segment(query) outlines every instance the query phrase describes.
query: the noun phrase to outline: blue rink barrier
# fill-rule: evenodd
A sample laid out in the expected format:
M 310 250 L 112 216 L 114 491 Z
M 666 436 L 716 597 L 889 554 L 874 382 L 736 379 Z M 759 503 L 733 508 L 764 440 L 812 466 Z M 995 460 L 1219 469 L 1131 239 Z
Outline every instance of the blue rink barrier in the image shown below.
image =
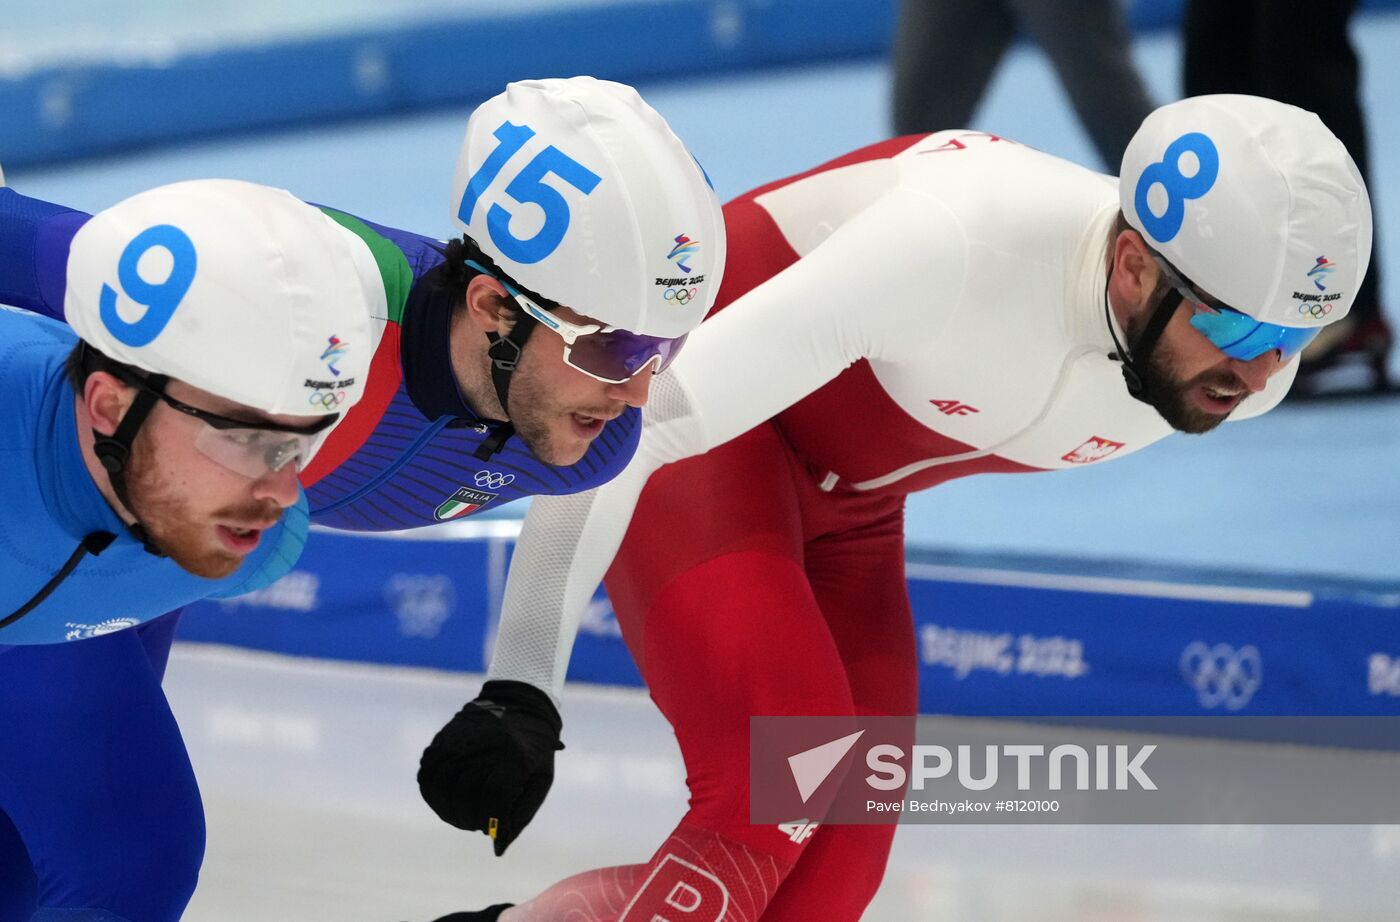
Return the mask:
M 221 134 L 371 116 L 483 100 L 514 79 L 587 73 L 629 82 L 669 78 L 692 79 L 699 74 L 886 53 L 896 22 L 897 0 L 615 0 L 607 3 L 564 1 L 519 12 L 503 4 L 490 13 L 451 12 L 402 22 L 390 11 L 373 24 L 308 36 L 277 35 L 275 22 L 260 42 L 231 38 L 224 45 L 183 47 L 180 39 L 155 36 L 145 56 L 127 51 L 107 59 L 13 65 L 0 79 L 0 164 L 18 167 Z M 1183 0 L 1137 0 L 1130 7 L 1130 23 L 1138 30 L 1173 26 L 1180 18 Z M 1396 7 L 1400 0 L 1366 0 L 1367 7 Z
M 45 67 L 0 82 L 0 160 L 6 167 L 48 162 L 126 148 L 235 131 L 288 126 L 480 101 L 499 92 L 509 80 L 585 73 L 627 82 L 669 77 L 690 79 L 701 73 L 873 54 L 887 47 L 894 27 L 895 0 L 615 0 L 607 3 L 562 1 L 554 5 L 520 12 L 505 4 L 492 13 L 445 13 L 407 23 L 384 21 L 367 28 L 184 53 L 163 51 L 157 61 L 96 61 Z
M 907 571 L 919 645 L 921 710 L 927 713 L 998 716 L 1067 715 L 1367 715 L 1400 713 L 1400 586 L 1238 574 L 1199 574 L 1120 562 L 979 556 L 929 551 L 912 553 Z M 517 522 L 482 520 L 397 536 L 366 536 L 318 530 L 296 569 L 271 587 L 236 599 L 188 606 L 179 639 L 336 659 L 480 672 L 487 662 Z M 617 685 L 641 684 L 607 602 L 600 592 L 584 619 L 569 674 L 570 680 Z

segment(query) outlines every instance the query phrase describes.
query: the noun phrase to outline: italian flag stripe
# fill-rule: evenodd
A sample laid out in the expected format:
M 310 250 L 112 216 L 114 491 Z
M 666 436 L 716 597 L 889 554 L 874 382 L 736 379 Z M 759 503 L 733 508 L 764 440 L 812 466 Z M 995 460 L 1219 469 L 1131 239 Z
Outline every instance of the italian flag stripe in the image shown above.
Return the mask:
M 322 212 L 365 242 L 377 264 L 383 281 L 389 313 L 388 320 L 395 325 L 400 323 L 408 295 L 414 281 L 413 274 L 406 257 L 396 245 L 373 230 L 358 218 L 326 207 L 320 207 Z
M 384 286 L 388 308 L 388 316 L 372 358 L 364 395 L 329 435 L 311 463 L 299 474 L 302 487 L 310 487 L 356 452 L 373 432 L 400 386 L 402 375 L 399 359 L 401 319 L 413 280 L 412 271 L 404 254 L 398 247 L 358 219 L 333 209 L 322 207 L 322 212 L 365 242 L 378 265 Z
M 476 504 L 463 503 L 457 500 L 451 500 L 441 505 L 437 511 L 437 517 L 441 520 L 449 520 L 471 512 L 480 507 Z

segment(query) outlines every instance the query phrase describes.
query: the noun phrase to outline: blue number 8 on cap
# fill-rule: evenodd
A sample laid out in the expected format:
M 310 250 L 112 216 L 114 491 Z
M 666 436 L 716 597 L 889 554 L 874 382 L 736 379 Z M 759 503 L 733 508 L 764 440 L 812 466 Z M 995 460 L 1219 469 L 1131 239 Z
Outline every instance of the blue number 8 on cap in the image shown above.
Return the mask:
M 1144 230 L 1159 243 L 1167 243 L 1177 236 L 1185 218 L 1185 201 L 1203 197 L 1214 185 L 1219 173 L 1219 152 L 1213 141 L 1205 134 L 1193 132 L 1182 135 L 1167 147 L 1162 160 L 1147 166 L 1140 175 L 1135 190 L 1134 205 Z M 1167 197 L 1165 211 L 1159 216 L 1154 213 L 1149 202 L 1149 194 L 1153 186 L 1162 185 Z M 1181 172 L 1180 159 L 1188 152 L 1194 155 L 1198 165 L 1194 174 L 1188 177 Z

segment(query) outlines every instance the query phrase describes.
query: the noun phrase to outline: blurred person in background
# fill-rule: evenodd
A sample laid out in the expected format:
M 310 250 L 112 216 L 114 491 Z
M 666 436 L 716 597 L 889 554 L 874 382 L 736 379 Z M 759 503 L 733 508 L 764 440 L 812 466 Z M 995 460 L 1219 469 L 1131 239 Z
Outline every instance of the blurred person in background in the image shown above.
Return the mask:
M 1186 96 L 1221 93 L 1243 93 L 1274 99 L 1315 112 L 1348 148 L 1372 192 L 1365 116 L 1360 101 L 1360 66 L 1348 27 L 1360 0 L 1311 0 L 1304 4 L 1267 0 L 1188 0 L 1184 20 L 1183 90 Z M 1380 305 L 1381 266 L 1372 258 L 1371 270 L 1357 295 L 1351 314 L 1318 337 L 1303 354 L 1294 396 L 1312 396 L 1333 393 L 1380 394 L 1391 390 L 1386 364 L 1394 336 Z
M 1089 134 L 1107 172 L 1116 172 L 1130 138 L 1153 107 L 1130 53 L 1129 33 L 1120 0 L 902 0 L 894 42 L 893 124 L 896 135 L 922 133 L 975 124 L 973 115 L 1001 59 L 1021 29 L 1028 31 L 1050 59 L 1085 130 Z

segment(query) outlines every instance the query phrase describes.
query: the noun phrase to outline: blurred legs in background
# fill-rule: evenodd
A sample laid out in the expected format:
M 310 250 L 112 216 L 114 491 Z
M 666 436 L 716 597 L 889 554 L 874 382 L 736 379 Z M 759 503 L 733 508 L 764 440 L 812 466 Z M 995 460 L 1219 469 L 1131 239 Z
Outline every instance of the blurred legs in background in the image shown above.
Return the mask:
M 1186 96 L 1220 93 L 1242 93 L 1268 97 L 1315 112 L 1347 147 L 1368 185 L 1373 204 L 1378 194 L 1371 181 L 1365 121 L 1359 98 L 1360 68 L 1347 26 L 1358 0 L 1315 0 L 1306 4 L 1261 0 L 1189 0 L 1184 19 L 1183 91 Z M 1370 268 L 1349 317 L 1327 329 L 1305 353 L 1293 396 L 1308 396 L 1323 393 L 1379 393 L 1387 389 L 1386 358 L 1393 338 L 1379 301 L 1381 272 L 1374 245 Z
M 996 68 L 1020 28 L 1029 33 L 1050 58 L 1082 124 L 1103 161 L 1106 171 L 1116 175 L 1128 140 L 1153 107 L 1132 59 L 1124 11 L 1117 0 L 902 0 L 894 46 L 893 118 L 895 134 L 911 134 L 968 126 Z M 984 126 L 1010 133 L 1014 126 Z

